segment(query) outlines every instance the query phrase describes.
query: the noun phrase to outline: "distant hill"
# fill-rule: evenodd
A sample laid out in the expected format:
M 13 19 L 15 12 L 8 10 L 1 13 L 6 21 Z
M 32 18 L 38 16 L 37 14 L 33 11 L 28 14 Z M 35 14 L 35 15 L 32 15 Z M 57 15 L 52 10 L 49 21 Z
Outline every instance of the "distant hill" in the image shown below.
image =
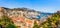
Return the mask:
M 48 15 L 52 15 L 52 13 L 46 13 L 38 11 L 32 9 L 26 8 L 14 8 L 12 9 L 4 7 L 0 7 L 6 9 L 7 11 L 11 10 L 22 11 L 33 12 L 37 12 L 39 15 L 36 16 L 38 20 L 39 19 L 44 18 L 50 16 Z

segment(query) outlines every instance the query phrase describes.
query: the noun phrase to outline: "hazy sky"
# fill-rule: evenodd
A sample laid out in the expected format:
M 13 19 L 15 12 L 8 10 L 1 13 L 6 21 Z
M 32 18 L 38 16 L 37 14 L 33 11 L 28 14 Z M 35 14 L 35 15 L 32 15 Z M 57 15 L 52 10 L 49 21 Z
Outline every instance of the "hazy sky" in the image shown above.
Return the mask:
M 24 7 L 36 10 L 38 11 L 51 13 L 56 12 L 58 10 L 60 10 L 60 0 L 0 0 L 0 6 L 5 7 L 12 8 L 16 8 L 20 7 L 20 8 Z

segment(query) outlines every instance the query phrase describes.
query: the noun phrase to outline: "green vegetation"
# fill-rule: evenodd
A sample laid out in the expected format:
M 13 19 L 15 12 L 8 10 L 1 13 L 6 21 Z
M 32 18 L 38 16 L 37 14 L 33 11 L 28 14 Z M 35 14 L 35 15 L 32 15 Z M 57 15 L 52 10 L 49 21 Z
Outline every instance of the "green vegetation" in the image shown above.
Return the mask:
M 33 28 L 39 28 L 39 26 L 35 20 Z
M 6 28 L 10 27 L 8 28 L 15 28 L 16 27 L 11 19 L 6 16 L 2 16 L 2 18 L 0 20 L 0 25 L 2 25 L 2 27 Z
M 6 27 L 7 28 L 18 28 L 13 24 L 9 23 Z
M 60 23 L 59 24 L 60 20 L 60 14 L 58 13 L 53 14 L 51 17 L 50 17 L 46 20 L 48 21 L 43 22 L 40 26 L 40 27 L 47 28 L 57 28 Z

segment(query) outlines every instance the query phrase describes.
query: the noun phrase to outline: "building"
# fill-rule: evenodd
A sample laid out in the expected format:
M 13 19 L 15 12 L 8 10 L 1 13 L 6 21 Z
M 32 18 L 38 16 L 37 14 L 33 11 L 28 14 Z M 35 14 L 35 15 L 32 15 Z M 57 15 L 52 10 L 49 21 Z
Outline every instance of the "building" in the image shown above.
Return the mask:
M 0 16 L 3 16 L 4 15 L 8 16 L 9 18 L 11 18 L 14 23 L 18 28 L 32 28 L 34 24 L 34 21 L 36 21 L 39 24 L 41 23 L 36 19 L 36 16 L 39 15 L 39 13 L 35 11 L 28 10 L 26 9 L 26 10 L 25 9 L 19 8 L 18 9 L 8 9 L 8 8 L 0 7 Z M 32 18 L 35 18 L 35 19 Z M 35 19 L 36 19 L 36 20 Z

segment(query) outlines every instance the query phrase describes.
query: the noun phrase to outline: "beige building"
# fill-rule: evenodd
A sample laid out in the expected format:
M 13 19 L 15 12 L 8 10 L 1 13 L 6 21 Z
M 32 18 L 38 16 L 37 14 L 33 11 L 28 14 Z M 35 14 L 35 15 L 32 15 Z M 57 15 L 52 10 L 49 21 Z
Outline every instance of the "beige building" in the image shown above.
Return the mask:
M 34 20 L 35 22 L 34 18 L 33 20 L 34 16 L 35 16 L 40 14 L 36 12 L 31 11 L 33 12 L 28 12 L 27 10 L 19 9 L 10 9 L 6 8 L 8 9 L 1 7 L 0 8 L 0 16 L 5 15 L 12 19 L 12 20 L 17 27 L 22 28 L 32 28 L 34 24 Z M 37 20 L 35 21 L 39 24 L 41 23 Z M 31 18 L 32 18 L 32 19 L 31 20 Z

